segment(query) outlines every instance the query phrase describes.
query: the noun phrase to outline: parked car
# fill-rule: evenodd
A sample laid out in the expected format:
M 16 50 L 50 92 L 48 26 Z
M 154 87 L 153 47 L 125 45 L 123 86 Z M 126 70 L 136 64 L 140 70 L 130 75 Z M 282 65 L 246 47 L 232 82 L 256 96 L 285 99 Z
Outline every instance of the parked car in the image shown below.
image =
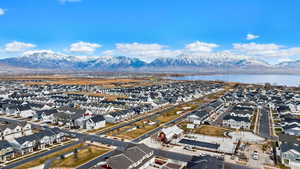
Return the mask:
M 256 151 L 254 151 L 252 155 L 253 160 L 258 160 L 259 156 L 258 152 Z

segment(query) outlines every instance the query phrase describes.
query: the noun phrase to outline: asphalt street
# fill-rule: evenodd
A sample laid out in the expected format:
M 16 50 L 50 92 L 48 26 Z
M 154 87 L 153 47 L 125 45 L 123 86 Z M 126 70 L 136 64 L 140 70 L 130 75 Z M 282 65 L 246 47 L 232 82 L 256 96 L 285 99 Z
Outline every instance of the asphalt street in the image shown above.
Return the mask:
M 270 128 L 269 109 L 265 108 L 262 108 L 261 110 L 259 122 L 260 123 L 259 126 L 259 135 L 265 138 L 270 139 L 272 138 L 270 131 Z

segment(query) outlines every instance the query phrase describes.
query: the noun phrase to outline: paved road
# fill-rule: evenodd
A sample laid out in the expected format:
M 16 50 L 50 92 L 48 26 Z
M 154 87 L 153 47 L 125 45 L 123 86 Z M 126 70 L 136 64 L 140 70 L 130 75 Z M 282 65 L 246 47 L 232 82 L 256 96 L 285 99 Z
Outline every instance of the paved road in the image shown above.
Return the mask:
M 270 132 L 270 128 L 269 109 L 267 108 L 262 108 L 261 110 L 259 122 L 259 135 L 265 138 L 270 139 L 272 138 L 272 136 Z
M 238 165 L 238 164 L 229 163 L 225 162 L 224 165 L 224 169 L 253 169 L 255 168 L 251 168 L 247 166 Z
M 17 161 L 17 162 L 10 164 L 4 167 L 1 168 L 3 169 L 12 169 L 21 165 L 28 162 L 36 160 L 42 157 L 50 154 L 64 149 L 75 145 L 81 143 L 77 141 L 78 142 L 74 142 L 63 146 L 60 146 L 51 150 L 41 153 L 25 159 Z

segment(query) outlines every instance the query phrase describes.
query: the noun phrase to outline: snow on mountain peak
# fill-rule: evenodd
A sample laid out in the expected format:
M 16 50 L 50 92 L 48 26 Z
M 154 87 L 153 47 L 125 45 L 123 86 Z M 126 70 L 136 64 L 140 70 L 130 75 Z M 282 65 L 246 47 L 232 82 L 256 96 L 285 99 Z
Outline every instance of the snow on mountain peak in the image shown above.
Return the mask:
M 57 53 L 51 50 L 30 50 L 32 51 L 28 51 L 24 52 L 22 56 L 20 57 L 30 58 L 39 59 L 43 59 L 60 60 L 65 59 L 69 57 L 70 56 L 64 55 L 66 54 Z

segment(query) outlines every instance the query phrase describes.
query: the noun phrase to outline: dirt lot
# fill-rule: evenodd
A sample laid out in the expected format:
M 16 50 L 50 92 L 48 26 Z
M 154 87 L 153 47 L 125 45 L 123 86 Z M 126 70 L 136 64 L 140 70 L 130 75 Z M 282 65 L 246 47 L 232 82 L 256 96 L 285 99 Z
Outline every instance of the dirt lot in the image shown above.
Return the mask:
M 232 131 L 232 130 L 225 128 L 209 125 L 201 125 L 200 127 L 196 128 L 191 131 L 191 130 L 186 128 L 186 127 L 188 123 L 186 122 L 181 122 L 179 125 L 183 130 L 197 134 L 201 134 L 209 136 L 222 137 L 227 137 L 223 134 L 226 132 Z

